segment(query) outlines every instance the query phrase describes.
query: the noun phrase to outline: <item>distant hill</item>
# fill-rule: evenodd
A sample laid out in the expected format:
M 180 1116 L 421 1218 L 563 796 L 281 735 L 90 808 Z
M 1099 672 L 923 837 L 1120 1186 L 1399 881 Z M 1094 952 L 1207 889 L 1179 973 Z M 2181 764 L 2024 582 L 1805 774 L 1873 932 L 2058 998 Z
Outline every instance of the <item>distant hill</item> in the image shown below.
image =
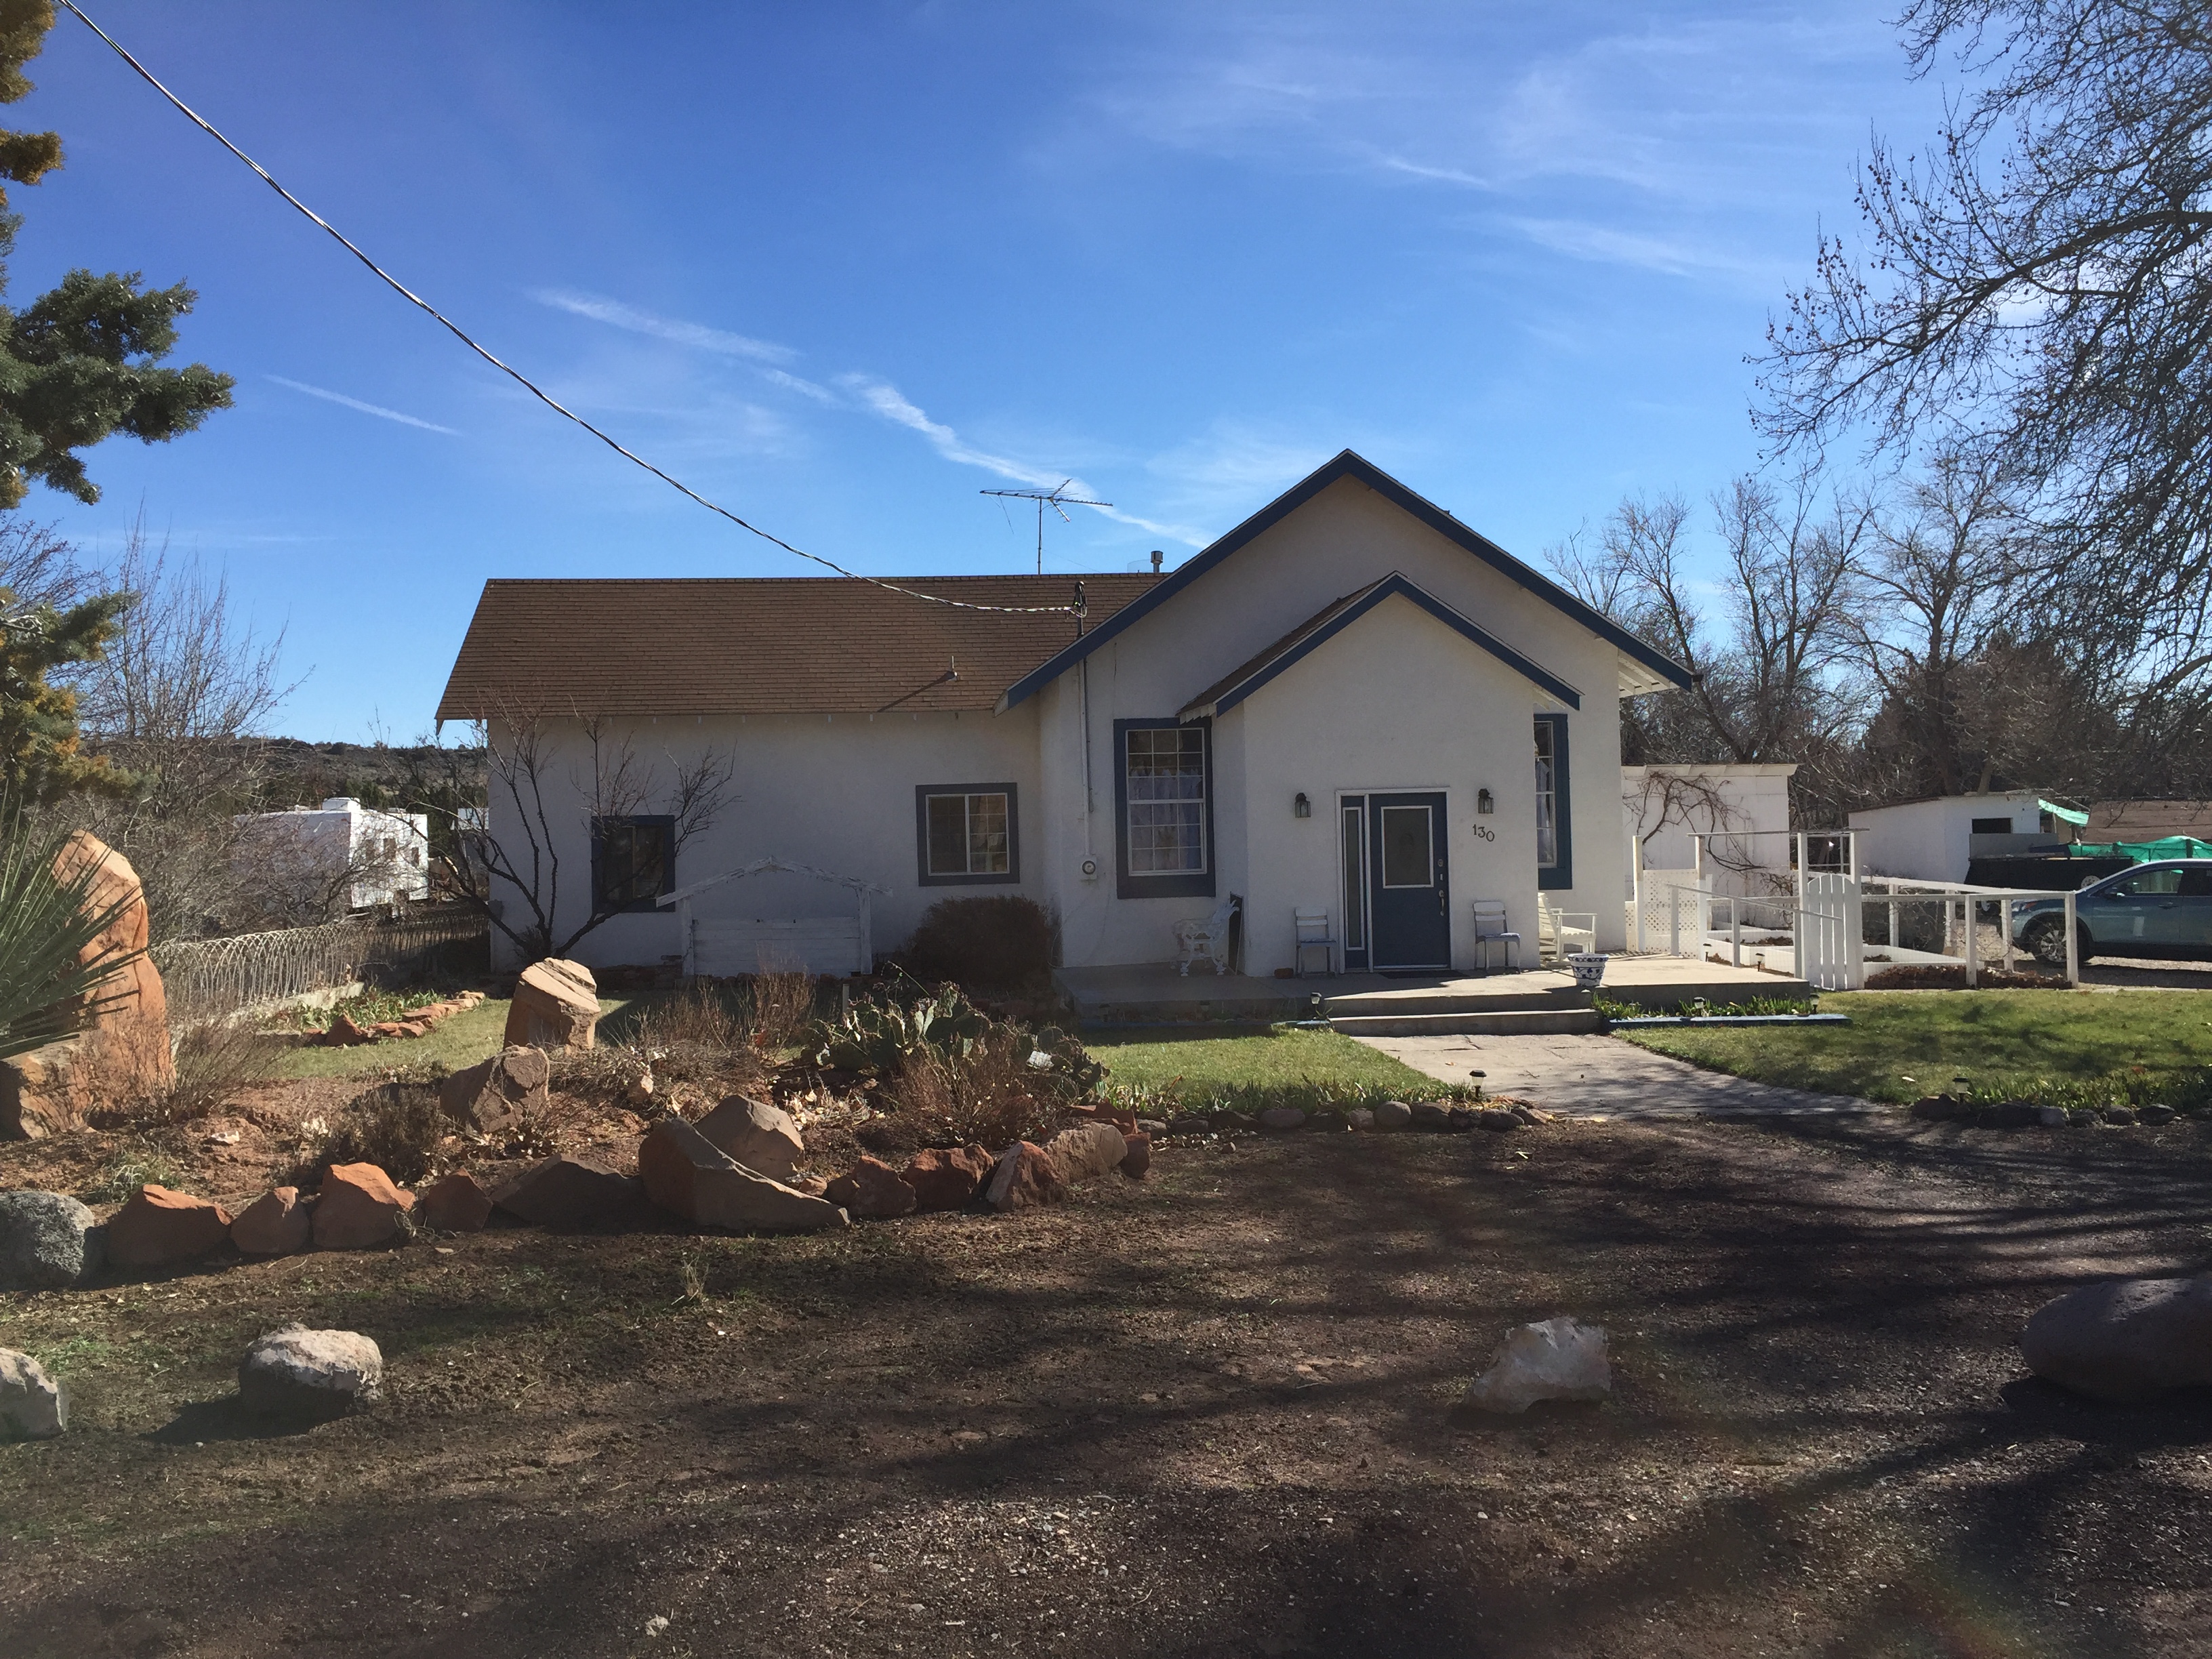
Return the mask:
M 434 794 L 443 798 L 445 785 L 458 783 L 465 801 L 482 803 L 486 785 L 483 750 L 428 745 L 376 745 L 280 738 L 256 740 L 260 768 L 266 780 L 262 794 L 270 808 L 318 804 L 328 798 L 349 795 L 371 806 L 394 807 Z

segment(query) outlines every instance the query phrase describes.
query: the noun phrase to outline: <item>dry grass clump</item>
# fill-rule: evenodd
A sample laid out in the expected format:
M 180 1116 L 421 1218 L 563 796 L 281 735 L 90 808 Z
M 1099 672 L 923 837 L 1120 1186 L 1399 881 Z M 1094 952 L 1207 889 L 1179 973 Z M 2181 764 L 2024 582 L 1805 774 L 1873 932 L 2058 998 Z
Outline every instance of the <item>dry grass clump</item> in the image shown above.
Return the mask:
M 435 1085 L 392 1080 L 364 1093 L 349 1103 L 335 1126 L 311 1119 L 302 1123 L 300 1160 L 289 1179 L 302 1188 L 319 1184 L 324 1173 L 335 1164 L 368 1163 L 376 1164 L 401 1186 L 417 1182 L 434 1172 L 439 1144 L 453 1127 L 443 1112 Z
M 232 1103 L 240 1091 L 276 1079 L 284 1046 L 246 1023 L 216 1020 L 186 1027 L 177 1037 L 173 1052 L 173 1082 L 142 1101 L 133 1116 L 157 1123 L 183 1122 L 210 1115 Z
M 816 1015 L 817 997 L 816 981 L 803 973 L 779 972 L 757 975 L 748 984 L 752 1025 L 759 1041 L 769 1048 L 787 1047 L 798 1042 Z
M 1043 1085 L 1042 1076 L 1027 1063 L 1030 1045 L 1025 1036 L 1011 1040 L 996 1036 L 977 1044 L 963 1058 L 926 1048 L 909 1057 L 880 1092 L 883 1103 L 891 1113 L 878 1139 L 911 1138 L 915 1146 L 955 1146 L 977 1142 L 995 1149 L 1019 1139 L 1038 1140 L 1048 1137 L 1064 1115 L 1061 1092 Z

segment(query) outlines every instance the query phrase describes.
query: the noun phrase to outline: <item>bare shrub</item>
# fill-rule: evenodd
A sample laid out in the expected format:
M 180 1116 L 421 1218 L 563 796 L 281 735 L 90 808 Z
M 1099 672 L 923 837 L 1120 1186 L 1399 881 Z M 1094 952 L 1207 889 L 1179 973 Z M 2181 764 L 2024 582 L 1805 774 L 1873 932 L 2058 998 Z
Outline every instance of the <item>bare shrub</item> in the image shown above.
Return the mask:
M 432 1172 L 439 1144 L 452 1127 L 442 1112 L 436 1087 L 426 1084 L 393 1081 L 365 1092 L 349 1103 L 342 1117 L 315 1146 L 305 1147 L 298 1184 L 317 1183 L 332 1164 L 373 1163 L 402 1186 L 420 1181 Z
M 741 998 L 709 981 L 692 980 L 673 996 L 653 1004 L 641 1015 L 633 1047 L 647 1049 L 688 1045 L 710 1049 L 733 1050 L 750 1048 L 754 1025 L 751 1012 Z
M 815 1015 L 817 988 L 813 978 L 799 972 L 772 972 L 757 975 L 750 982 L 751 1016 L 754 1030 L 768 1047 L 785 1047 L 797 1042 Z
M 896 1121 L 909 1129 L 915 1145 L 964 1145 L 974 1141 L 997 1149 L 1020 1139 L 1038 1139 L 1049 1134 L 1062 1115 L 1058 1092 L 1041 1085 L 1040 1075 L 1027 1062 L 1031 1046 L 1026 1037 L 995 1036 L 975 1044 L 964 1057 L 953 1057 L 924 1048 L 908 1059 L 882 1093 Z
M 915 929 L 905 952 L 915 976 L 927 982 L 950 979 L 965 986 L 1019 987 L 1049 975 L 1054 954 L 1054 927 L 1050 915 L 1033 900 L 1018 896 L 989 896 L 943 900 L 932 906 Z
M 181 1122 L 207 1116 L 232 1103 L 240 1091 L 276 1079 L 283 1051 L 283 1045 L 246 1023 L 207 1020 L 183 1030 L 173 1046 L 174 1082 L 149 1103 L 143 1115 L 161 1122 Z

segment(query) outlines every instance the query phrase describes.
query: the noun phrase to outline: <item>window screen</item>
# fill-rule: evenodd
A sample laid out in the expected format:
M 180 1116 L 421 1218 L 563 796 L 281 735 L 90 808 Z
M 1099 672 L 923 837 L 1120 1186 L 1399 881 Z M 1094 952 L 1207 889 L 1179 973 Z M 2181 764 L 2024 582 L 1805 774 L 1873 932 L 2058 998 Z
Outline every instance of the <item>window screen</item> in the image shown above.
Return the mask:
M 927 866 L 930 874 L 942 876 L 971 876 L 1006 874 L 1011 867 L 1007 796 L 993 792 L 933 794 L 927 798 Z
M 600 819 L 596 825 L 593 864 L 595 910 L 604 913 L 653 908 L 659 895 L 673 890 L 673 822 L 665 816 Z
M 2008 817 L 1975 817 L 1971 820 L 1970 833 L 1978 835 L 1987 834 L 2013 834 L 2013 820 Z
M 1206 871 L 1205 732 L 1192 726 L 1132 729 L 1126 733 L 1127 844 L 1130 875 L 1196 875 Z

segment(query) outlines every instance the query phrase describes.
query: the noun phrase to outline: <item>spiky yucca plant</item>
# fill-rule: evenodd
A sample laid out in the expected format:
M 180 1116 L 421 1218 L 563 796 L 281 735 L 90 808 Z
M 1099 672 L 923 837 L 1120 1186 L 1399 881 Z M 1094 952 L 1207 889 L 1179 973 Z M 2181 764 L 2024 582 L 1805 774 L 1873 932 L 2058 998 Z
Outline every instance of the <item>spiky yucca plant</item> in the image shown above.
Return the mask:
M 129 994 L 123 989 L 101 995 L 100 988 L 140 953 L 112 949 L 85 963 L 82 952 L 128 908 L 129 896 L 97 909 L 88 908 L 100 866 L 87 860 L 65 881 L 56 878 L 56 865 L 67 836 L 39 831 L 20 817 L 0 811 L 0 1058 L 6 1058 L 80 1032 L 97 1012 Z

